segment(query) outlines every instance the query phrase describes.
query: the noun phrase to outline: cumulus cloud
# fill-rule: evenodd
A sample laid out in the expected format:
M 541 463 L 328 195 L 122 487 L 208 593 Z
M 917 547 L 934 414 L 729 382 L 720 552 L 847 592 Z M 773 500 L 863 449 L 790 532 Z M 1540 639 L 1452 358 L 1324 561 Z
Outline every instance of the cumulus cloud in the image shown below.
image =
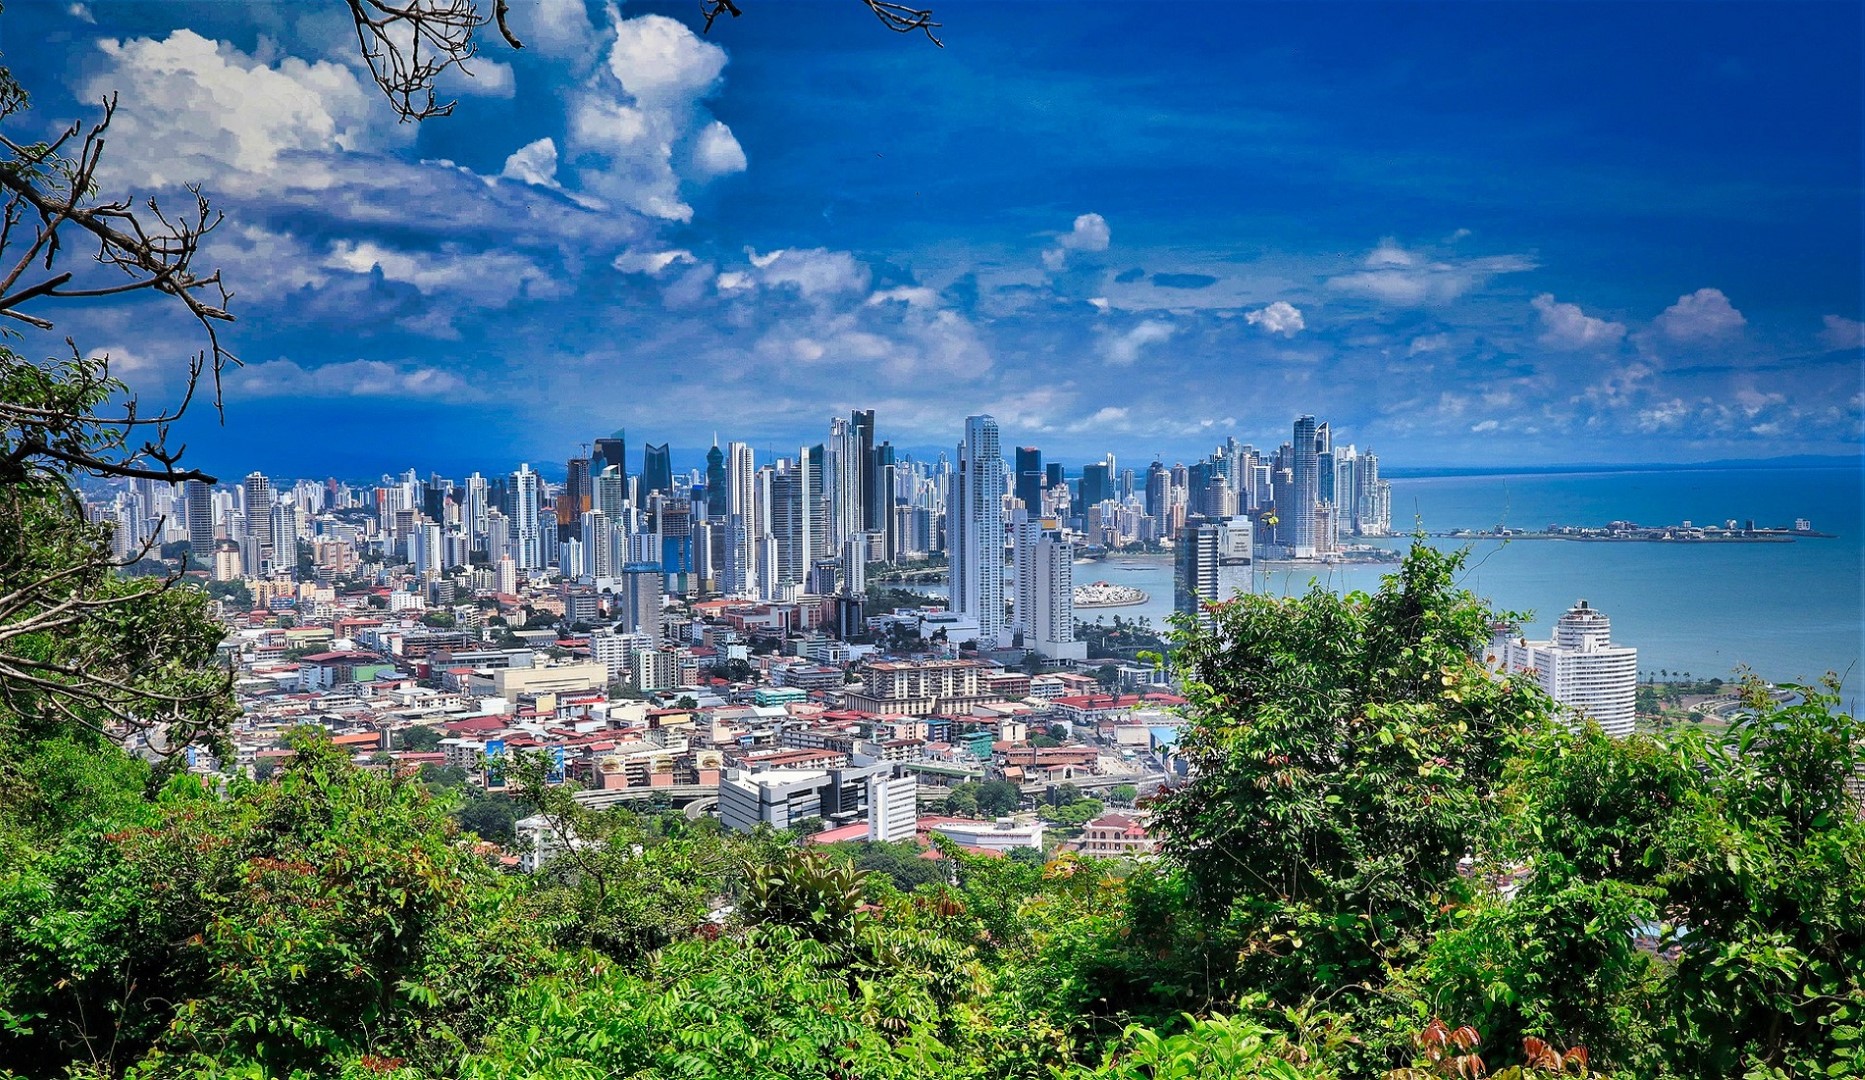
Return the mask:
M 210 180 L 217 191 L 258 191 L 292 152 L 374 150 L 412 138 L 412 130 L 398 130 L 375 93 L 348 67 L 328 61 L 307 62 L 287 55 L 270 64 L 183 28 L 162 39 L 101 40 L 98 44 L 107 61 L 82 84 L 82 96 L 96 98 L 119 90 L 121 103 L 112 130 L 112 153 L 105 157 L 105 168 L 122 180 L 161 187 Z
M 1658 316 L 1654 324 L 1670 338 L 1681 341 L 1703 340 L 1724 336 L 1738 330 L 1746 324 L 1746 320 L 1719 289 L 1706 287 L 1685 295 Z
M 720 273 L 716 284 L 722 293 L 744 292 L 760 287 L 794 289 L 802 298 L 814 300 L 842 294 L 867 292 L 871 276 L 867 267 L 848 252 L 817 249 L 781 249 L 762 254 L 747 248 L 748 268 Z
M 545 137 L 528 144 L 508 156 L 500 174 L 501 177 L 541 187 L 554 188 L 558 186 L 556 175 L 558 163 L 558 153 L 553 139 Z
M 589 16 L 585 0 L 533 0 L 516 19 L 518 33 L 528 47 L 535 48 L 543 55 L 586 62 L 594 56 L 597 45 L 596 32 Z
M 1434 258 L 1404 248 L 1392 239 L 1384 239 L 1362 261 L 1361 269 L 1328 278 L 1328 288 L 1398 307 L 1430 307 L 1454 300 L 1502 275 L 1534 269 L 1537 263 L 1527 256 L 1514 254 L 1468 258 Z
M 1259 326 L 1266 332 L 1291 338 L 1305 328 L 1305 321 L 1301 311 L 1286 301 L 1278 300 L 1260 309 L 1246 312 L 1245 319 L 1251 325 Z
M 727 59 L 724 49 L 702 40 L 681 23 L 657 14 L 615 21 L 606 63 L 571 100 L 567 138 L 584 188 L 658 219 L 690 222 L 693 210 L 683 199 L 681 187 L 743 171 L 747 165 L 743 150 L 727 126 L 713 118 L 703 103 L 717 90 Z
M 461 399 L 472 396 L 469 386 L 457 376 L 442 369 L 426 366 L 402 366 L 375 360 L 358 360 L 306 367 L 288 359 L 250 364 L 228 373 L 228 387 L 242 397 L 377 397 Z
M 697 138 L 693 154 L 693 163 L 700 174 L 706 177 L 722 176 L 744 171 L 749 166 L 743 149 L 727 126 L 716 120 L 706 126 Z
M 1625 337 L 1627 329 L 1623 324 L 1586 315 L 1577 304 L 1557 302 L 1551 293 L 1543 293 L 1533 299 L 1530 304 L 1539 315 L 1543 329 L 1539 339 L 1542 344 L 1559 349 L 1587 349 L 1615 345 Z
M 1820 336 L 1823 344 L 1834 350 L 1859 350 L 1865 343 L 1865 323 L 1836 315 L 1826 315 L 1823 320 L 1823 329 Z
M 1103 337 L 1101 354 L 1107 363 L 1118 366 L 1131 366 L 1148 347 L 1168 340 L 1174 334 L 1174 327 L 1168 323 L 1156 320 L 1146 320 L 1122 332 L 1112 332 Z
M 1071 253 L 1078 252 L 1098 252 L 1107 250 L 1111 241 L 1111 230 L 1103 215 L 1091 212 L 1076 216 L 1070 231 L 1058 237 L 1055 247 L 1044 251 L 1041 260 L 1049 270 L 1060 270 L 1065 266 Z

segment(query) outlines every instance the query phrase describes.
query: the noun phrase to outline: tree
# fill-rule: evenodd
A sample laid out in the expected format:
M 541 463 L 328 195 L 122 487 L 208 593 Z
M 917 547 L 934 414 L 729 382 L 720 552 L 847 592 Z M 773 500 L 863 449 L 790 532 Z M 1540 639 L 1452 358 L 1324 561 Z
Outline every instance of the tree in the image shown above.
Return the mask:
M 1121 672 L 1118 666 L 1112 663 L 1103 665 L 1095 671 L 1095 679 L 1104 691 L 1110 694 L 1116 693 L 1121 686 Z
M 514 838 L 514 824 L 517 819 L 511 800 L 501 795 L 493 795 L 475 792 L 471 794 L 457 812 L 456 817 L 462 829 L 494 843 L 509 844 Z
M 994 780 L 983 783 L 977 794 L 977 805 L 980 813 L 989 816 L 1002 816 L 1014 813 L 1021 805 L 1022 793 L 1016 784 L 1005 780 Z
M 1440 907 L 1468 894 L 1457 863 L 1470 849 L 1501 779 L 1506 751 L 1523 732 L 1545 721 L 1549 704 L 1539 691 L 1515 681 L 1497 682 L 1474 658 L 1496 615 L 1454 583 L 1464 555 L 1440 553 L 1420 542 L 1375 595 L 1338 596 L 1321 588 L 1288 600 L 1252 595 L 1215 609 L 1208 626 L 1182 619 L 1178 660 L 1192 719 L 1179 743 L 1194 778 L 1158 801 L 1155 822 L 1164 853 L 1185 876 L 1201 916 L 1232 936 L 1241 982 L 1287 1001 L 1353 984 L 1374 986 L 1384 981 L 1393 959 L 1416 947 L 1441 917 Z
M 402 729 L 396 735 L 400 749 L 413 752 L 430 753 L 438 750 L 443 733 L 436 727 L 416 724 Z

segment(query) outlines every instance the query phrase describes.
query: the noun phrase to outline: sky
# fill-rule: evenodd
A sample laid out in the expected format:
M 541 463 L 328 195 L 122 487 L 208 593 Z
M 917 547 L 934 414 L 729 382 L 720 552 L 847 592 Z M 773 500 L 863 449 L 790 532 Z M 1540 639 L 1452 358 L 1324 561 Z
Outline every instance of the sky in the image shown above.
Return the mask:
M 178 430 L 195 464 L 227 474 L 367 476 L 410 468 L 454 474 L 564 460 L 600 434 L 673 444 L 684 468 L 717 436 L 780 455 L 825 438 L 831 416 L 872 407 L 880 437 L 923 453 L 956 444 L 968 413 L 996 415 L 1006 445 L 1039 445 L 1050 459 L 1196 460 L 1227 436 L 1273 448 L 1301 412 L 1330 420 L 1337 440 L 1375 449 L 1388 468 L 1681 461 L 1860 452 L 1861 437 L 1861 7 L 1850 3 L 1447 4 L 1010 2 L 937 4 L 942 44 L 885 30 L 856 0 L 749 0 L 702 37 L 696 5 L 513 0 L 518 53 L 488 35 L 448 117 L 401 124 L 362 68 L 343 3 L 87 3 L 11 0 L 0 18 L 0 52 L 35 103 L 6 133 L 41 139 L 119 95 L 104 171 L 111 188 L 166 198 L 197 182 L 226 215 L 202 255 L 236 290 L 223 413 L 197 406 Z M 72 335 L 153 403 L 174 392 L 200 334 L 157 302 L 61 307 L 54 332 L 23 341 L 49 357 Z

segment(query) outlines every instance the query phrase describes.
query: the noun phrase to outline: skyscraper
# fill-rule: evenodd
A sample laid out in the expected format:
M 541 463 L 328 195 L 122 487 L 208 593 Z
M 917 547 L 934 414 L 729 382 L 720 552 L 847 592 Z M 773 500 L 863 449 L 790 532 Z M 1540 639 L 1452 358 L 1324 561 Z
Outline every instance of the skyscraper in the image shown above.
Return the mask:
M 593 494 L 591 483 L 592 471 L 590 458 L 572 458 L 567 461 L 565 492 L 569 502 L 571 520 L 591 507 Z
M 268 478 L 256 471 L 246 477 L 243 485 L 246 504 L 247 534 L 252 538 L 261 555 L 270 556 L 275 552 L 275 546 L 271 523 L 272 489 Z M 257 562 L 250 562 L 250 572 L 257 573 L 259 569 Z
M 211 566 L 215 548 L 215 534 L 212 505 L 212 487 L 199 481 L 191 480 L 185 484 L 185 514 L 188 532 L 190 553 L 204 564 Z
M 1105 463 L 1092 463 L 1084 466 L 1080 483 L 1080 499 L 1084 509 L 1115 498 L 1111 466 Z
M 875 456 L 875 415 L 873 410 L 855 410 L 850 415 L 850 435 L 859 473 L 856 495 L 861 505 L 861 528 L 865 531 L 880 531 L 884 529 L 887 509 L 891 504 L 891 493 L 884 495 L 881 490 L 880 463 Z
M 539 508 L 541 492 L 539 476 L 529 469 L 528 463 L 522 463 L 511 479 L 512 516 L 511 515 L 515 561 L 520 570 L 540 569 L 544 566 Z
M 626 476 L 626 443 L 625 432 L 618 430 L 613 436 L 594 440 L 590 462 L 591 476 L 600 475 L 607 467 L 614 466 Z
M 644 448 L 644 459 L 640 485 L 640 494 L 643 501 L 654 492 L 671 493 L 673 489 L 671 467 L 671 458 L 668 443 L 658 444 L 646 444 Z
M 1294 558 L 1312 558 L 1316 555 L 1315 510 L 1318 500 L 1318 470 L 1316 422 L 1312 415 L 1302 415 L 1295 421 L 1292 445 L 1292 474 L 1291 497 L 1286 508 L 1279 506 L 1285 523 Z
M 721 519 L 726 516 L 728 500 L 727 479 L 723 453 L 719 448 L 716 436 L 706 456 L 706 516 L 710 519 Z
M 1490 644 L 1487 659 L 1492 666 L 1504 671 L 1531 674 L 1545 691 L 1575 716 L 1596 722 L 1609 736 L 1624 737 L 1633 734 L 1636 716 L 1637 648 L 1611 645 L 1610 619 L 1583 598 L 1557 622 L 1552 640 L 1533 642 L 1517 637 L 1513 626 L 1502 627 Z
M 1044 483 L 1043 463 L 1041 449 L 1034 447 L 1018 447 L 1015 452 L 1015 494 L 1033 519 L 1042 516 L 1042 494 Z
M 1061 533 L 1058 520 L 1037 518 L 1020 509 L 1012 526 L 1016 574 L 1016 595 L 1013 610 L 1013 627 L 1021 633 L 1023 647 L 1051 660 L 1080 660 L 1086 658 L 1086 642 L 1074 640 L 1073 573 L 1074 546 Z
M 1205 604 L 1228 602 L 1238 595 L 1254 592 L 1253 527 L 1250 518 L 1239 516 L 1219 519 L 1196 517 L 1188 519 L 1178 541 L 1175 574 L 1175 612 L 1196 615 L 1202 621 L 1210 621 Z
M 996 420 L 988 415 L 967 417 L 964 441 L 959 444 L 957 466 L 953 474 L 953 500 L 948 509 L 948 530 L 952 539 L 951 574 L 954 611 L 978 620 L 980 648 L 997 647 L 1004 627 L 1003 568 L 1004 523 L 1003 518 L 1004 469 Z

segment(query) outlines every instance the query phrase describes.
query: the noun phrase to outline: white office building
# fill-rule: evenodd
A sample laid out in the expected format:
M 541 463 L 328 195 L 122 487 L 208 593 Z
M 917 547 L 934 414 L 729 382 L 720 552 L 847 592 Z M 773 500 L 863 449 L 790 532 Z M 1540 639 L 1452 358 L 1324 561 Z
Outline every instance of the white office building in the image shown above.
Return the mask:
M 871 842 L 895 842 L 911 840 L 916 836 L 918 776 L 911 774 L 894 777 L 877 774 L 868 778 L 868 828 L 867 839 Z
M 1049 660 L 1086 660 L 1086 642 L 1075 640 L 1074 588 L 1073 581 L 1074 545 L 1065 538 L 1056 519 L 1037 519 L 1018 509 L 1014 530 L 1016 590 L 1012 627 L 1023 635 L 1023 646 Z
M 1488 662 L 1498 672 L 1532 674 L 1541 687 L 1576 718 L 1590 719 L 1615 738 L 1629 735 L 1634 731 L 1637 676 L 1637 649 L 1611 645 L 1610 619 L 1582 599 L 1557 622 L 1552 640 L 1531 642 L 1517 635 L 1515 627 L 1502 627 L 1490 644 Z

